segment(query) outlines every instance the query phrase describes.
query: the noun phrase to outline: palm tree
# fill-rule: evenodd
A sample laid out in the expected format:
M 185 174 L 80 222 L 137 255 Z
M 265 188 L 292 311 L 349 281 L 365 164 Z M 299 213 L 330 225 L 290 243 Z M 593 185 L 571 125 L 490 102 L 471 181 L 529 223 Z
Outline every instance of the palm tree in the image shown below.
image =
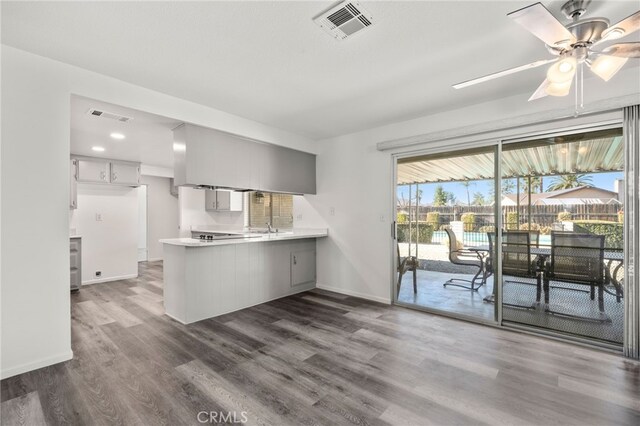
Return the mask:
M 471 200 L 470 195 L 469 188 L 472 183 L 469 181 L 464 181 L 459 183 L 465 187 L 467 196 L 467 202 L 468 206 L 471 206 Z
M 481 192 L 475 192 L 474 194 L 473 203 L 474 205 L 481 206 L 485 205 L 486 203 L 484 196 Z
M 554 177 L 551 182 L 546 191 L 554 191 L 566 189 L 576 188 L 582 186 L 592 186 L 592 177 L 586 174 L 567 174 Z

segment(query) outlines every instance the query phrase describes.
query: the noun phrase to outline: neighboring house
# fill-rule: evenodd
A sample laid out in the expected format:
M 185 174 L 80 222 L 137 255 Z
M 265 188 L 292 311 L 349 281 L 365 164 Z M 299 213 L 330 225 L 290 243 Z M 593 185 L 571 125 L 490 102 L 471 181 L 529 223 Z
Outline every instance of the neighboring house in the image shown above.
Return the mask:
M 548 192 L 531 194 L 531 205 L 569 205 L 614 204 L 623 204 L 618 200 L 619 196 L 618 193 L 600 188 L 589 186 L 580 186 L 580 187 Z M 502 197 L 502 206 L 515 206 L 518 204 L 517 200 L 518 194 L 509 194 Z M 520 193 L 520 205 L 526 205 L 528 202 L 528 193 Z

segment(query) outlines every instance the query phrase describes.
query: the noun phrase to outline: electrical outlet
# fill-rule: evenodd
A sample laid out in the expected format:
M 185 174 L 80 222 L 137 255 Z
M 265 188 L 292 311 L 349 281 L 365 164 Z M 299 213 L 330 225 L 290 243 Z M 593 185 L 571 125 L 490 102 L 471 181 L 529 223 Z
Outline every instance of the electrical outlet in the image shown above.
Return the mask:
M 102 217 L 101 213 L 96 213 L 95 216 L 95 220 L 97 221 L 101 221 L 103 220 Z
M 335 216 L 335 209 L 334 207 L 330 207 L 330 214 L 331 216 Z
M 101 271 L 95 271 L 95 277 L 101 277 Z

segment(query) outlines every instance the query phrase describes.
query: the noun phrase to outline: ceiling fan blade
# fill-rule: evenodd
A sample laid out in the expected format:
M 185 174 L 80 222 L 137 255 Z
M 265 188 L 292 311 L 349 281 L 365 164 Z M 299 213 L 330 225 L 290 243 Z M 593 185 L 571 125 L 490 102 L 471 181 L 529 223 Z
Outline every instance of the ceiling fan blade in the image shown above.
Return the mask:
M 628 58 L 640 58 L 640 42 L 630 42 L 626 43 L 620 43 L 612 45 L 606 48 L 602 52 L 603 54 L 613 56 Z
M 628 58 L 624 57 L 604 55 L 600 55 L 592 62 L 586 61 L 592 72 L 605 81 L 609 81 L 624 65 L 628 60 Z
M 531 96 L 528 100 L 529 101 L 535 100 L 543 97 L 547 96 L 546 90 L 549 85 L 549 82 L 546 78 L 542 83 Z
M 564 25 L 560 22 L 539 2 L 529 6 L 510 13 L 507 15 L 530 32 L 551 47 L 566 46 L 576 41 L 574 35 L 566 29 Z
M 611 39 L 609 40 L 620 38 L 628 35 L 636 31 L 640 30 L 640 11 L 638 11 L 633 14 L 608 28 L 602 34 L 602 40 L 607 39 Z
M 541 60 L 528 64 L 493 73 L 485 76 L 470 80 L 455 84 L 452 88 L 459 89 L 501 77 L 548 64 L 556 61 L 559 59 L 555 58 L 553 59 Z

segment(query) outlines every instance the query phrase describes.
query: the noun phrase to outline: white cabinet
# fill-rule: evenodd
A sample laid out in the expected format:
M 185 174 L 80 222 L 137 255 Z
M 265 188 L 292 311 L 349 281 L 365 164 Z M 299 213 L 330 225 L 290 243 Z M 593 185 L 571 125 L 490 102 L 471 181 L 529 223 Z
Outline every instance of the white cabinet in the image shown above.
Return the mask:
M 77 209 L 77 160 L 71 158 L 70 163 L 70 190 L 69 194 L 70 196 L 69 205 L 70 209 Z
M 111 184 L 130 185 L 139 185 L 140 179 L 140 168 L 138 164 L 133 163 L 115 162 L 111 162 Z
M 77 181 L 87 183 L 109 183 L 110 171 L 110 163 L 108 160 L 83 158 L 81 159 L 76 159 L 77 163 Z
M 316 194 L 316 155 L 284 147 L 247 139 L 215 130 L 188 124 L 184 124 L 173 130 L 174 138 L 174 177 L 177 185 L 200 186 L 198 185 L 298 194 Z
M 82 251 L 81 246 L 81 237 L 70 237 L 70 287 L 71 291 L 78 290 L 80 289 L 82 272 L 81 265 L 81 255 Z
M 113 184 L 131 186 L 140 186 L 140 163 L 89 157 L 74 156 L 72 159 L 72 169 L 75 169 L 75 181 L 82 183 L 96 183 Z
M 292 287 L 313 282 L 315 283 L 316 277 L 316 254 L 315 250 L 309 249 L 300 250 L 291 252 L 291 285 Z
M 239 192 L 235 192 L 218 190 L 205 190 L 205 205 L 207 211 L 225 211 L 238 212 L 242 211 L 243 204 L 242 197 L 243 199 L 243 194 Z

